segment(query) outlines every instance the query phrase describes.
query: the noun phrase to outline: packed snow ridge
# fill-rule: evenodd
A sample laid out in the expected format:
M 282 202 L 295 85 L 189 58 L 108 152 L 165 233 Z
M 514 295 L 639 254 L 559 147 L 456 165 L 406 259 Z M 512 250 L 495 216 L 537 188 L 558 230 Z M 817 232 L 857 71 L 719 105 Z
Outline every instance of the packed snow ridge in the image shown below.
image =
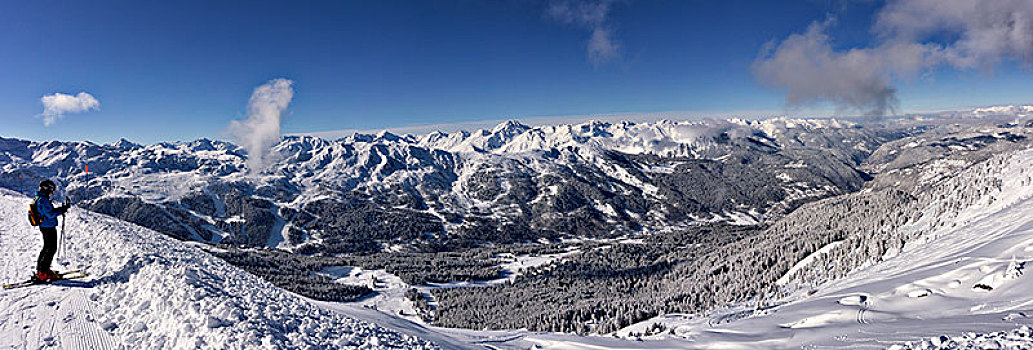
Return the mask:
M 64 255 L 57 258 L 56 270 L 84 268 L 91 274 L 88 279 L 60 281 L 53 284 L 6 290 L 0 296 L 0 348 L 117 349 L 280 349 L 284 348 L 397 349 L 437 349 L 429 342 L 403 335 L 317 307 L 306 299 L 282 290 L 263 280 L 227 264 L 197 248 L 153 231 L 97 214 L 75 209 L 67 214 L 67 244 Z M 34 269 L 34 263 L 41 244 L 38 232 L 23 219 L 31 198 L 0 191 L 0 253 L 3 257 L 0 277 L 5 283 L 26 280 Z

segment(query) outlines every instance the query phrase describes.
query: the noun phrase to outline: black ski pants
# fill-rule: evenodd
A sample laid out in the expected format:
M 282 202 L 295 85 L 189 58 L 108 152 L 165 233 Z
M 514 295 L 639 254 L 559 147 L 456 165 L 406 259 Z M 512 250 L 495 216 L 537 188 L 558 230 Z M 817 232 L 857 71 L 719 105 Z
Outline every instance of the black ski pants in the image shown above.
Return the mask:
M 55 254 L 57 250 L 57 229 L 54 227 L 40 227 L 44 243 L 37 262 L 37 271 L 49 271 Z

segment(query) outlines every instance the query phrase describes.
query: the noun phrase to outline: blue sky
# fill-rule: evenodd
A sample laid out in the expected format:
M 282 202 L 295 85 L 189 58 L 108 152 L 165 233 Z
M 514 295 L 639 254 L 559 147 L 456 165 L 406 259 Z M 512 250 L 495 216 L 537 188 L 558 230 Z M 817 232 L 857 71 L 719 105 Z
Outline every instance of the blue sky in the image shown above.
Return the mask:
M 668 111 L 769 111 L 773 114 L 806 114 L 815 109 L 832 111 L 833 106 L 819 101 L 802 106 L 806 112 L 786 108 L 785 91 L 758 82 L 750 67 L 766 43 L 776 43 L 832 16 L 837 21 L 826 28 L 835 50 L 874 46 L 873 19 L 885 3 L 876 1 L 610 1 L 601 20 L 587 24 L 550 13 L 558 1 L 199 1 L 155 2 L 145 1 L 4 1 L 0 12 L 0 136 L 42 140 L 53 139 L 107 142 L 123 137 L 140 142 L 225 137 L 229 121 L 244 118 L 252 89 L 276 77 L 293 80 L 294 98 L 283 119 L 283 132 L 294 133 L 346 129 L 370 129 L 530 117 Z M 893 80 L 903 111 L 945 109 L 967 106 L 1030 102 L 1033 74 L 1007 59 L 991 69 L 958 70 L 951 67 L 930 68 L 917 75 Z M 75 94 L 86 91 L 99 101 L 99 109 L 66 115 L 48 127 L 43 124 L 41 97 L 55 93 Z M 594 28 L 604 28 L 618 50 L 600 63 L 589 57 L 587 48 Z M 595 4 L 599 1 L 559 1 L 565 4 Z

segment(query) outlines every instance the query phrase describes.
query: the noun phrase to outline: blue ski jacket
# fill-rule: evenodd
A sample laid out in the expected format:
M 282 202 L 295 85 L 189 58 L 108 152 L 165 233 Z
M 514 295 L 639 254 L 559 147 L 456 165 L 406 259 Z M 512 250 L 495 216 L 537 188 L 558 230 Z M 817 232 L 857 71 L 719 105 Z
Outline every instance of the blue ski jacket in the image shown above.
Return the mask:
M 40 223 L 39 227 L 50 228 L 55 228 L 58 224 L 57 217 L 65 211 L 55 209 L 48 196 L 44 193 L 38 191 L 36 199 L 36 208 L 42 219 Z

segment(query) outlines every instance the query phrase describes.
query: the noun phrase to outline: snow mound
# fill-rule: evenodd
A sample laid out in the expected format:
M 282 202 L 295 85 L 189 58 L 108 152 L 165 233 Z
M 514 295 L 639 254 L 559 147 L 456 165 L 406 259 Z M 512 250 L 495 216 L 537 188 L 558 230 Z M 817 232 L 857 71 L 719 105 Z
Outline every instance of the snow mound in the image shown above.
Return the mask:
M 861 306 L 868 301 L 868 295 L 852 295 L 848 296 L 839 299 L 838 303 L 845 306 Z
M 932 337 L 915 344 L 909 343 L 892 345 L 889 349 L 894 350 L 917 349 L 1029 349 L 1033 343 L 1033 330 L 1028 326 L 1023 326 L 1013 330 L 978 334 L 970 332 L 960 336 L 951 337 L 944 335 Z
M 197 248 L 150 230 L 105 216 L 74 209 L 68 215 L 66 256 L 60 257 L 54 269 L 87 268 L 92 278 L 3 291 L 0 295 L 0 348 L 31 348 L 48 347 L 67 348 L 234 349 L 329 348 L 360 349 L 429 349 L 437 346 L 419 339 L 400 334 L 326 310 L 211 256 Z M 22 218 L 31 199 L 0 192 L 0 255 L 4 256 L 0 270 L 0 279 L 11 282 L 25 280 L 31 272 L 41 243 L 37 231 Z

